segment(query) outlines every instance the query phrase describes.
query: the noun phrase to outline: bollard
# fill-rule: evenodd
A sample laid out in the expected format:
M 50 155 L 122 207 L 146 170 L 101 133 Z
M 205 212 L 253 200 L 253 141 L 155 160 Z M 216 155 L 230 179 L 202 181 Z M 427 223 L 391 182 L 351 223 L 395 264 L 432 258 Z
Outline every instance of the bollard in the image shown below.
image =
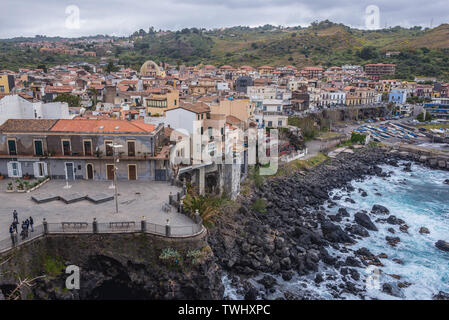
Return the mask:
M 48 234 L 48 225 L 46 220 L 44 217 L 43 222 L 44 235 Z
M 183 200 L 181 200 L 179 201 L 178 212 L 182 214 L 183 212 Z
M 195 223 L 199 224 L 201 220 L 200 213 L 199 215 L 199 211 L 197 208 L 194 214 L 194 217 Z
M 165 235 L 168 237 L 172 236 L 171 235 L 171 226 L 169 224 L 169 219 L 167 219 L 167 223 L 165 227 Z
M 96 218 L 93 218 L 93 221 L 92 225 L 93 229 L 93 233 L 98 233 L 98 227 L 97 223 Z
M 144 232 L 142 233 L 146 232 L 147 228 L 147 226 L 146 222 L 145 217 L 142 217 L 141 224 L 141 232 Z

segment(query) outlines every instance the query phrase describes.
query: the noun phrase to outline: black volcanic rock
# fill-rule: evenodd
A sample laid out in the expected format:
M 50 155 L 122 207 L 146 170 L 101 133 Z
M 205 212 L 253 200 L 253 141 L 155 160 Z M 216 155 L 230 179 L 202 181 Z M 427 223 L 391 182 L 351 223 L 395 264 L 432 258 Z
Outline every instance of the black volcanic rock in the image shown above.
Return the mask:
M 374 224 L 371 220 L 368 215 L 362 212 L 357 212 L 354 216 L 354 218 L 355 222 L 369 230 L 374 231 L 378 231 L 377 227 Z
M 445 251 L 449 252 L 449 242 L 443 241 L 444 240 L 439 240 L 435 243 L 435 247 L 443 251 Z
M 380 214 L 385 215 L 390 213 L 389 209 L 383 206 L 378 204 L 374 204 L 372 208 L 371 213 L 376 214 Z

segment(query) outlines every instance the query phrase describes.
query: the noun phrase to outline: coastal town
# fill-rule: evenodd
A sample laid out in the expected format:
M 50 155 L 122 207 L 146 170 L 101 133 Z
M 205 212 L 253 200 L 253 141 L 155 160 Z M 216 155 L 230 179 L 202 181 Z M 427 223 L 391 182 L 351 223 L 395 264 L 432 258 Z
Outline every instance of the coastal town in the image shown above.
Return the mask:
M 424 46 L 384 50 L 358 44 L 342 53 L 340 60 L 325 59 L 306 45 L 290 48 L 292 39 L 312 39 L 337 28 L 354 33 L 370 33 L 325 21 L 307 28 L 274 26 L 168 30 L 142 29 L 126 37 L 100 35 L 76 38 L 38 36 L 7 39 L 0 44 L 0 300 L 100 300 L 104 299 L 185 300 L 268 300 L 419 299 L 449 300 L 449 288 L 447 283 L 449 167 L 449 78 L 443 73 L 424 73 L 395 59 L 413 59 L 410 52 L 437 56 L 442 65 L 448 61 Z M 264 40 L 247 45 L 252 50 L 270 50 L 266 44 L 271 36 L 286 33 L 287 45 L 276 38 L 275 46 L 288 50 L 289 58 L 281 60 L 244 56 L 237 63 L 228 51 L 220 58 L 230 63 L 216 64 L 199 50 L 187 59 L 183 55 L 182 37 L 216 37 L 214 41 L 248 40 L 252 31 Z M 149 53 L 144 60 L 136 52 L 159 46 L 158 39 L 174 36 L 179 53 L 161 44 L 164 56 Z M 23 66 L 10 57 L 11 51 L 34 57 Z M 72 269 L 84 272 L 69 286 L 65 280 Z M 407 28 L 421 36 L 436 29 Z M 355 55 L 354 63 L 332 63 Z M 295 49 L 305 57 L 298 60 Z

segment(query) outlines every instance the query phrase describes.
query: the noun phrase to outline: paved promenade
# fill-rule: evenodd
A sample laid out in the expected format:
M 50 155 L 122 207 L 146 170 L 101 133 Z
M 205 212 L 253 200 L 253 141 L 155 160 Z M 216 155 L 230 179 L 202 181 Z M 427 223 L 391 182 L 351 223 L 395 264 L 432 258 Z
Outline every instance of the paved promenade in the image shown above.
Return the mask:
M 168 202 L 169 193 L 176 194 L 180 189 L 165 182 L 145 181 L 118 181 L 119 214 L 115 213 L 115 200 L 99 204 L 95 204 L 87 200 L 67 204 L 60 200 L 56 200 L 46 203 L 38 204 L 32 200 L 30 196 L 41 193 L 52 194 L 59 196 L 72 193 L 91 194 L 101 193 L 113 195 L 115 190 L 110 188 L 111 182 L 89 181 L 74 181 L 70 189 L 64 189 L 65 181 L 51 180 L 40 188 L 30 193 L 5 193 L 7 182 L 12 180 L 7 179 L 0 181 L 0 240 L 9 236 L 9 227 L 12 221 L 12 210 L 17 209 L 19 216 L 19 223 L 31 215 L 37 225 L 41 224 L 44 217 L 49 222 L 91 222 L 95 216 L 99 222 L 140 221 L 144 215 L 148 222 L 165 225 L 168 217 L 172 226 L 187 225 L 194 225 L 194 222 L 187 217 L 172 210 L 169 214 L 162 210 L 163 204 Z

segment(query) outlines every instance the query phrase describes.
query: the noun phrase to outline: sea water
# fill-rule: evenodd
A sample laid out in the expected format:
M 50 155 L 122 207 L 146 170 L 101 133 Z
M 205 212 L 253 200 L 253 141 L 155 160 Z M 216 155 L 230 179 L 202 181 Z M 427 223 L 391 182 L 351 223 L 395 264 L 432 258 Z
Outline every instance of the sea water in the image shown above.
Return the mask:
M 449 185 L 443 183 L 449 176 L 448 171 L 433 170 L 417 164 L 412 164 L 410 172 L 403 171 L 404 166 L 396 167 L 382 164 L 383 171 L 390 172 L 391 176 L 386 178 L 374 176 L 362 180 L 350 182 L 355 191 L 348 192 L 343 189 L 335 189 L 329 194 L 341 196 L 341 200 L 335 201 L 338 205 L 327 210 L 329 214 L 335 214 L 339 208 L 346 208 L 351 217 L 344 218 L 340 224 L 343 229 L 346 223 L 354 223 L 354 214 L 364 209 L 369 213 L 374 204 L 379 204 L 388 208 L 391 214 L 402 220 L 409 226 L 407 233 L 401 232 L 398 225 L 393 225 L 374 221 L 378 218 L 385 218 L 389 215 L 383 216 L 369 215 L 379 231 L 369 231 L 370 237 L 364 238 L 349 248 L 356 250 L 364 246 L 376 255 L 382 253 L 386 254 L 388 258 L 380 259 L 384 266 L 378 268 L 382 271 L 376 279 L 367 286 L 366 277 L 372 276 L 373 269 L 356 268 L 362 276 L 356 285 L 360 288 L 366 289 L 366 298 L 379 299 L 431 299 L 433 295 L 440 291 L 449 292 L 449 253 L 435 248 L 435 242 L 439 240 L 449 241 Z M 343 282 L 341 274 L 336 270 L 320 263 L 320 272 L 326 280 L 317 285 L 314 281 L 315 275 L 301 276 L 295 275 L 291 281 L 283 281 L 281 277 L 273 275 L 279 281 L 274 293 L 260 298 L 271 299 L 282 297 L 285 291 L 296 293 L 306 290 L 313 293 L 314 297 L 320 299 L 356 299 L 360 297 L 349 294 L 343 294 L 339 297 L 332 296 L 328 285 L 338 285 Z M 389 283 L 395 285 L 400 282 L 411 284 L 406 288 L 401 288 L 396 297 L 382 292 L 383 283 Z M 232 299 L 243 299 L 231 286 L 227 276 L 223 276 L 226 289 L 225 297 Z M 400 241 L 394 248 L 386 242 L 386 236 L 399 237 Z M 345 259 L 344 254 L 329 248 L 329 254 Z M 431 234 L 420 234 L 419 229 L 425 226 Z M 250 280 L 254 286 L 259 287 L 257 281 L 262 275 Z M 346 197 L 352 198 L 356 203 L 345 202 Z M 366 191 L 367 196 L 363 197 L 359 189 Z M 394 228 L 395 234 L 389 233 L 388 228 Z M 400 259 L 403 264 L 396 263 L 392 259 Z M 399 281 L 389 275 L 401 276 Z
M 331 194 L 343 196 L 341 200 L 337 201 L 338 207 L 331 209 L 336 211 L 341 207 L 346 208 L 350 215 L 347 221 L 353 221 L 353 215 L 360 210 L 365 210 L 370 213 L 373 204 L 379 204 L 388 208 L 391 214 L 403 220 L 409 226 L 408 233 L 400 232 L 399 226 L 386 223 L 375 223 L 377 216 L 370 215 L 371 219 L 380 231 L 369 231 L 371 236 L 358 241 L 354 249 L 362 247 L 368 248 L 374 254 L 386 253 L 389 258 L 380 260 L 384 265 L 380 278 L 380 282 L 409 282 L 411 286 L 402 289 L 404 299 L 431 299 L 432 295 L 441 291 L 449 292 L 449 253 L 440 250 L 435 247 L 435 242 L 439 240 L 449 241 L 449 185 L 443 183 L 449 176 L 448 171 L 433 170 L 417 164 L 413 164 L 410 172 L 403 171 L 403 167 L 381 166 L 384 172 L 391 172 L 391 177 L 383 178 L 375 176 L 359 181 L 355 181 L 351 183 L 355 190 L 348 194 L 356 203 L 349 203 L 344 201 L 347 192 L 341 190 L 336 190 Z M 399 237 L 401 241 L 394 248 L 386 243 L 385 236 Z M 369 294 L 375 298 L 388 298 L 377 290 L 369 290 Z M 431 234 L 419 234 L 420 227 L 428 228 Z M 401 279 L 394 281 L 388 274 L 400 275 Z M 365 190 L 369 196 L 363 197 L 358 188 Z M 403 265 L 394 262 L 392 258 L 401 259 Z M 388 233 L 387 228 L 394 228 L 395 234 Z

